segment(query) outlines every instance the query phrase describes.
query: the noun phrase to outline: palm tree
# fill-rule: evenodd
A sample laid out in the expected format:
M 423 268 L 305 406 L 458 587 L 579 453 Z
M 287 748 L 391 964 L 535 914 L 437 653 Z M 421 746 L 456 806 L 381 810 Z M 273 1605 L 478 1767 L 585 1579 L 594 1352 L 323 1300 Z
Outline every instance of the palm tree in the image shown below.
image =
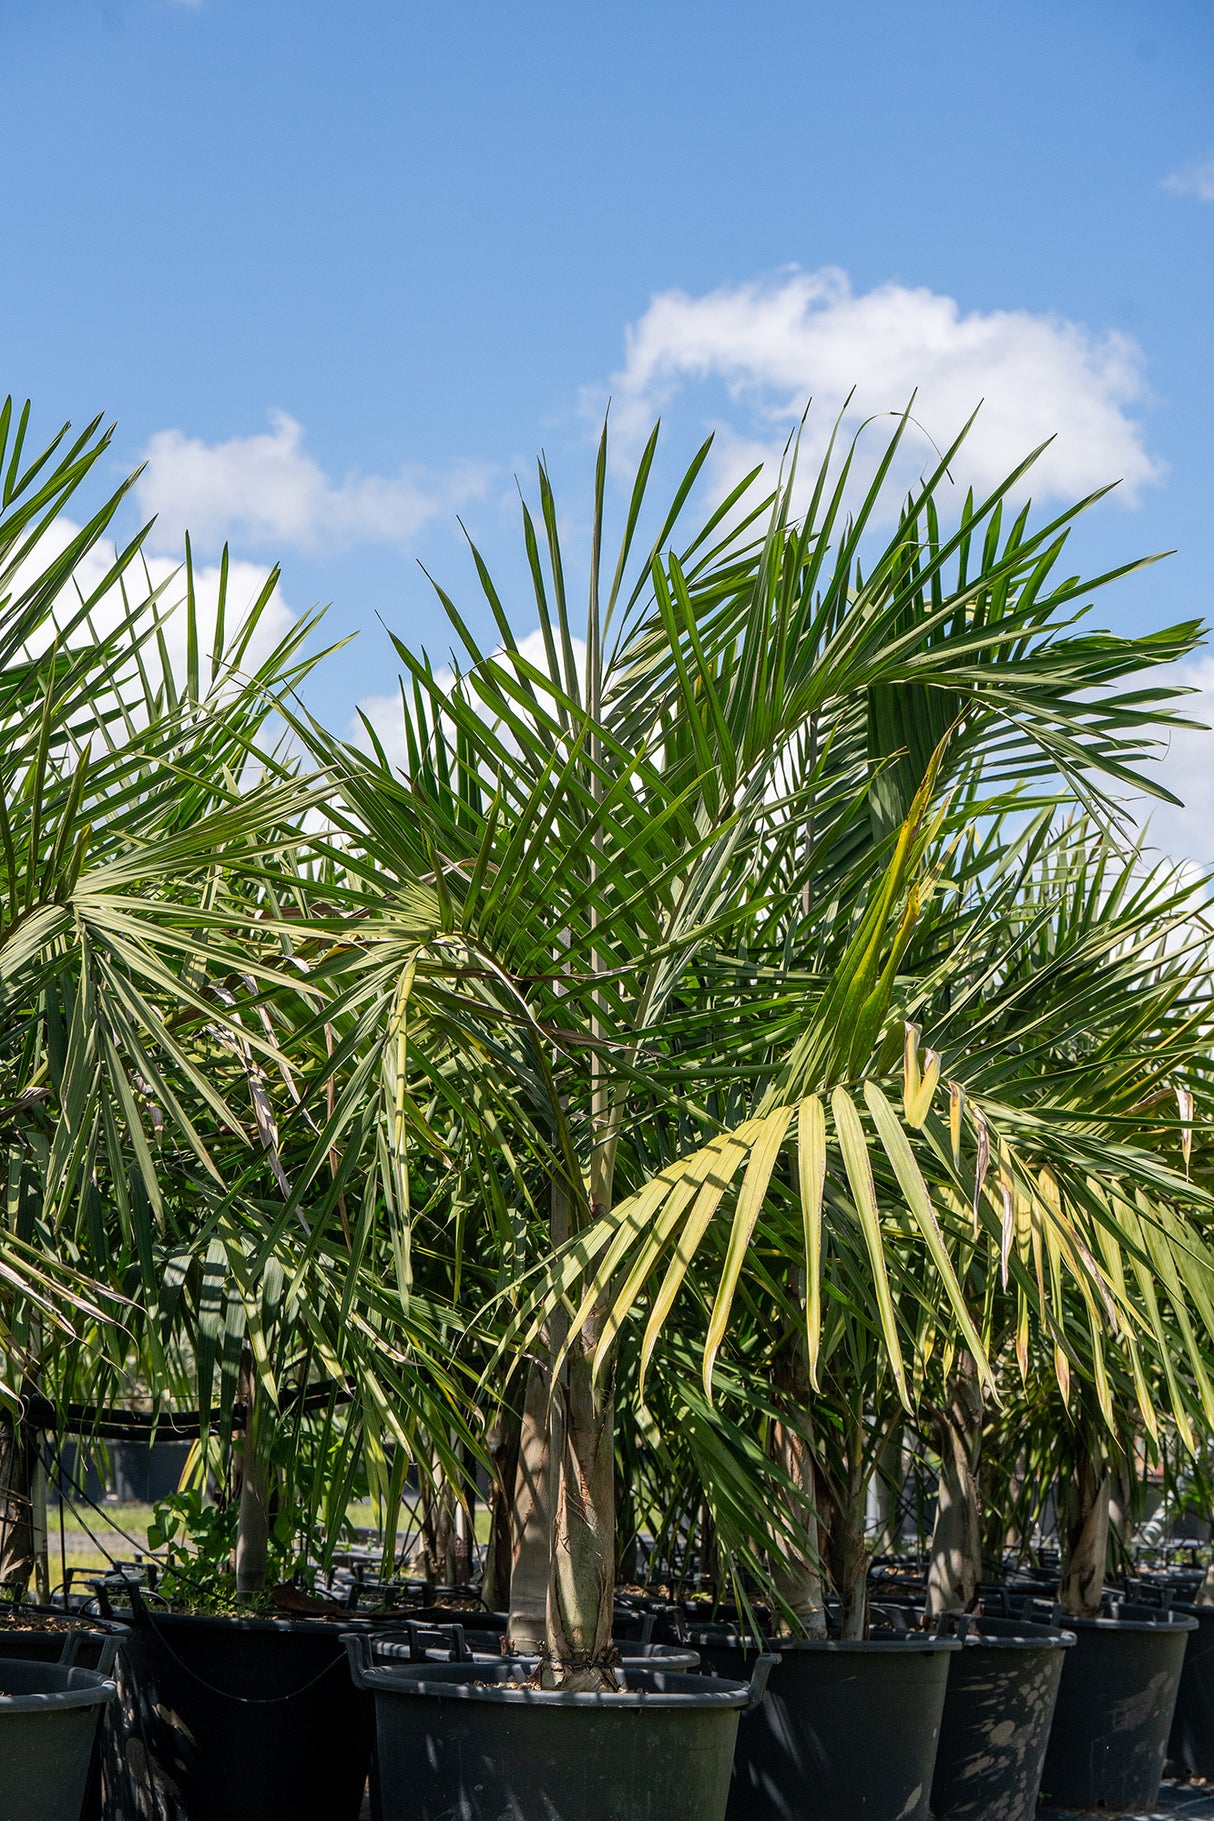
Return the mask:
M 318 847 L 336 879 L 330 1018 L 342 1088 L 303 1177 L 318 1184 L 334 1145 L 376 1170 L 403 1299 L 425 1221 L 410 1200 L 409 1165 L 421 1153 L 442 1161 L 451 1186 L 432 1211 L 462 1210 L 452 1257 L 476 1256 L 508 1294 L 537 1260 L 549 1287 L 538 1303 L 525 1291 L 512 1339 L 534 1362 L 519 1454 L 531 1504 L 517 1543 L 514 1618 L 537 1624 L 539 1579 L 551 1681 L 598 1687 L 608 1658 L 614 1552 L 613 1365 L 622 1334 L 654 1284 L 638 1359 L 646 1363 L 693 1269 L 721 1261 L 701 1362 L 707 1399 L 738 1292 L 760 1255 L 777 1257 L 804 1342 L 801 1372 L 811 1387 L 821 1364 L 825 1260 L 864 1281 L 892 1385 L 909 1401 L 888 1249 L 896 1220 L 941 1329 L 953 1325 L 988 1376 L 989 1362 L 958 1271 L 958 1228 L 928 1192 L 943 1161 L 958 1203 L 973 1196 L 973 1162 L 986 1142 L 1037 1209 L 1022 1112 L 957 1094 L 956 1144 L 935 1109 L 936 1065 L 903 1060 L 904 961 L 949 842 L 965 824 L 1076 797 L 1108 822 L 1111 786 L 1135 779 L 1157 728 L 1176 723 L 1167 688 L 1123 687 L 1123 679 L 1192 647 L 1194 625 L 1133 642 L 1071 629 L 1080 583 L 1053 579 L 1075 508 L 1038 529 L 1003 512 L 1028 463 L 944 534 L 936 508 L 957 444 L 917 490 L 884 543 L 874 533 L 905 419 L 891 435 L 851 518 L 858 452 L 827 456 L 797 517 L 793 476 L 752 507 L 753 475 L 678 553 L 668 548 L 703 450 L 639 565 L 629 567 L 654 455 L 650 441 L 630 496 L 617 563 L 603 563 L 607 440 L 599 449 L 587 590 L 586 661 L 579 660 L 553 493 L 541 469 L 539 526 L 524 507 L 523 533 L 545 657 L 532 662 L 483 562 L 472 553 L 501 647 L 482 650 L 451 597 L 441 595 L 465 654 L 451 682 L 401 645 L 406 775 L 297 717 L 295 726 L 333 782 L 336 840 Z M 1042 1215 L 1050 1265 L 1097 1278 L 1083 1199 Z M 1004 1222 L 979 1195 L 983 1245 L 1001 1259 Z M 1067 1128 L 1063 1174 L 1098 1148 Z M 790 1175 L 782 1159 L 795 1132 L 800 1161 Z M 471 1241 L 474 1205 L 490 1216 Z
M 24 1392 L 36 1384 L 66 1402 L 72 1374 L 84 1376 L 91 1401 L 124 1369 L 136 1331 L 157 1374 L 185 1278 L 207 1253 L 189 1191 L 215 1199 L 235 1156 L 262 1150 L 244 1106 L 217 1085 L 216 1052 L 265 1053 L 273 1046 L 232 1018 L 224 983 L 256 966 L 241 902 L 307 801 L 306 789 L 277 761 L 264 736 L 275 690 L 292 687 L 314 660 L 301 652 L 312 627 L 304 620 L 254 659 L 276 576 L 238 616 L 231 615 L 225 554 L 210 636 L 188 550 L 178 623 L 141 560 L 146 528 L 110 556 L 104 550 L 131 482 L 86 513 L 79 528 L 70 519 L 111 443 L 98 421 L 33 453 L 27 446 L 29 407 L 15 417 L 11 400 L 0 411 L 0 914 L 0 1071 L 8 1214 L 0 1233 L 6 1413 L 0 1432 L 11 1523 L 3 1573 L 19 1580 L 29 1572 L 30 1477 L 37 1453 L 21 1420 Z

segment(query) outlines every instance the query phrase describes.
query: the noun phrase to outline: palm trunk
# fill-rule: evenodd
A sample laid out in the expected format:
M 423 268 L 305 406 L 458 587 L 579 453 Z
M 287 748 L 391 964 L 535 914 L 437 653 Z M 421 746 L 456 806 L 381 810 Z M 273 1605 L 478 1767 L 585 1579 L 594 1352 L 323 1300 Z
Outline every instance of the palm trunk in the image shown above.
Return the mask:
M 787 1635 L 819 1638 L 827 1636 L 819 1546 L 818 1495 L 810 1404 L 812 1388 L 803 1344 L 797 1336 L 781 1349 L 773 1369 L 773 1387 L 781 1418 L 773 1427 L 772 1454 L 776 1464 L 798 1488 L 790 1497 L 789 1516 L 795 1529 L 795 1545 L 781 1533 L 772 1534 L 773 1588 L 780 1605 L 776 1630 Z
M 1194 1603 L 1200 1606 L 1207 1607 L 1214 1605 L 1214 1560 L 1212 1560 L 1207 1569 Z
M 511 1525 L 512 1561 L 509 1584 L 508 1648 L 521 1653 L 536 1654 L 545 1649 L 547 1602 L 552 1530 L 552 1460 L 549 1412 L 550 1367 L 534 1360 L 529 1365 L 520 1427 Z
M 641 1575 L 640 1552 L 640 1540 L 636 1512 L 636 1503 L 629 1478 L 620 1472 L 617 1462 L 614 1496 L 616 1542 L 615 1583 L 630 1586 L 637 1584 Z
M 37 1602 L 49 1606 L 51 1599 L 47 1514 L 47 1474 L 42 1449 L 35 1446 L 33 1469 L 32 1524 L 34 1554 L 34 1576 Z
M 844 1478 L 830 1486 L 829 1495 L 821 1497 L 821 1512 L 825 1520 L 823 1557 L 831 1585 L 840 1605 L 840 1637 L 845 1640 L 863 1639 L 867 1629 L 867 1575 L 869 1556 L 865 1531 L 867 1479 L 863 1466 L 859 1436 L 841 1467 Z
M 483 1602 L 492 1611 L 509 1610 L 513 1557 L 512 1517 L 520 1454 L 521 1418 L 515 1403 L 515 1391 L 512 1387 L 500 1410 L 491 1435 L 492 1476 L 490 1490 L 490 1522 L 482 1589 Z
M 1136 1455 L 1132 1437 L 1118 1457 L 1111 1471 L 1110 1480 L 1109 1523 L 1110 1535 L 1122 1563 L 1129 1563 L 1133 1534 L 1135 1526 L 1138 1486 L 1134 1471 Z
M 32 1434 L 23 1420 L 6 1415 L 0 1416 L 0 1583 L 11 1587 L 20 1598 L 34 1572 L 36 1557 L 33 1515 L 35 1451 Z
M 705 1588 L 717 1592 L 720 1580 L 720 1554 L 717 1528 L 711 1508 L 705 1501 L 700 1507 L 699 1530 L 699 1577 Z
M 430 1472 L 421 1489 L 420 1498 L 421 1515 L 420 1544 L 416 1559 L 424 1581 L 451 1586 L 455 1573 L 455 1497 L 444 1477 L 440 1462 L 435 1456 L 430 1463 Z
M 615 1557 L 614 1373 L 610 1365 L 594 1380 L 593 1361 L 600 1319 L 592 1317 L 576 1337 L 553 1388 L 551 1452 L 556 1468 L 552 1514 L 552 1542 L 547 1604 L 548 1653 L 543 1666 L 543 1685 L 579 1693 L 614 1689 L 613 1663 L 618 1659 L 612 1643 Z M 613 1105 L 600 1043 L 607 1033 L 597 988 L 590 1017 L 590 1150 L 586 1174 L 590 1223 L 610 1213 L 619 1112 Z M 599 729 L 602 706 L 603 654 L 599 596 L 599 542 L 602 521 L 596 519 L 587 630 L 586 701 L 589 726 L 587 787 L 596 807 L 603 795 L 602 741 Z M 599 878 L 602 830 L 596 823 L 588 856 L 591 887 Z M 566 1234 L 573 1226 L 572 1184 L 563 1185 Z M 603 972 L 608 962 L 592 939 L 590 966 L 593 975 Z M 592 938 L 598 924 L 598 907 L 592 900 L 589 918 Z
M 617 1657 L 612 1641 L 615 1552 L 614 1495 L 614 1401 L 611 1369 L 592 1382 L 594 1332 L 589 1323 L 570 1350 L 556 1387 L 552 1408 L 552 1446 L 559 1465 L 556 1481 L 547 1605 L 548 1651 L 542 1685 L 579 1693 L 614 1688 L 613 1664 Z
M 466 1587 L 471 1579 L 475 1530 L 475 1485 L 465 1478 L 458 1492 L 452 1491 L 451 1555 L 452 1559 L 451 1584 L 458 1588 Z
M 983 1566 L 988 1579 L 1002 1576 L 1007 1555 L 1014 1552 L 1023 1562 L 1034 1524 L 1040 1520 L 1040 1509 L 1031 1509 L 1027 1494 L 1024 1459 L 1013 1452 L 1015 1444 L 997 1420 L 993 1426 L 989 1421 L 984 1424 L 984 1444 L 978 1466 L 978 1498 Z
M 875 1553 L 886 1554 L 896 1551 L 900 1540 L 902 1491 L 904 1478 L 903 1457 L 904 1431 L 901 1424 L 895 1426 L 878 1451 L 870 1485 L 872 1544 Z
M 1074 1617 L 1098 1617 L 1107 1563 L 1111 1477 L 1102 1448 L 1080 1443 L 1072 1470 L 1061 1489 L 1061 1506 L 1063 1557 L 1060 1599 L 1064 1613 Z
M 239 1503 L 235 1562 L 236 1596 L 239 1601 L 247 1600 L 266 1591 L 270 1526 L 270 1477 L 265 1456 L 264 1411 L 258 1393 L 251 1352 L 246 1349 L 241 1365 L 239 1387 L 246 1414 L 243 1436 L 239 1444 Z
M 962 1355 L 952 1383 L 948 1408 L 935 1412 L 932 1426 L 941 1461 L 936 1517 L 933 1531 L 928 1572 L 927 1607 L 929 1616 L 972 1610 L 982 1573 L 981 1527 L 977 1477 L 982 1439 L 983 1405 L 975 1363 L 969 1355 Z

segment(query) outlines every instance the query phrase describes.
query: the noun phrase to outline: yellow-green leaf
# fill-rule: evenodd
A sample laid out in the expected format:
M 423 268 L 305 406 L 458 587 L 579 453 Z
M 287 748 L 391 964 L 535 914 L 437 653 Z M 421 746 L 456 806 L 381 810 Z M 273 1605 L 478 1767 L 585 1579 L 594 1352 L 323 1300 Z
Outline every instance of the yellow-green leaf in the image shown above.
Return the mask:
M 993 1384 L 993 1378 L 982 1339 L 972 1318 L 943 1237 L 930 1195 L 909 1142 L 897 1119 L 893 1107 L 878 1085 L 871 1080 L 864 1083 L 865 1098 L 883 1146 L 893 1168 L 908 1207 L 942 1279 L 967 1346 L 978 1365 L 979 1372 Z
M 714 1303 L 703 1355 L 703 1380 L 706 1394 L 711 1402 L 713 1365 L 727 1326 L 735 1292 L 751 1237 L 765 1198 L 773 1169 L 794 1109 L 784 1105 L 763 1118 L 738 1196 L 725 1262 Z
M 801 1101 L 798 1110 L 798 1166 L 804 1237 L 807 1354 L 811 1383 L 818 1389 L 817 1371 L 821 1336 L 822 1213 L 826 1160 L 826 1129 L 824 1108 L 819 1096 L 809 1096 Z
M 869 1255 L 880 1321 L 889 1360 L 904 1405 L 910 1406 L 896 1316 L 886 1265 L 876 1194 L 866 1140 L 858 1112 L 844 1088 L 836 1087 L 831 1102 L 845 1167 Z

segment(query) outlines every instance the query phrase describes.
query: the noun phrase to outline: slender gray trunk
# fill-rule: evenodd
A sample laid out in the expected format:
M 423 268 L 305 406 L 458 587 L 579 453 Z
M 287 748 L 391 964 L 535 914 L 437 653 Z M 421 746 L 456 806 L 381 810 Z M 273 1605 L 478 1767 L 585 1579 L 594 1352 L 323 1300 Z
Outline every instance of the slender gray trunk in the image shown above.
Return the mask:
M 1060 1599 L 1064 1612 L 1073 1617 L 1098 1617 L 1107 1563 L 1111 1477 L 1102 1449 L 1081 1442 L 1071 1472 L 1061 1487 L 1060 1511 L 1063 1553 Z
M 514 1651 L 533 1654 L 542 1652 L 546 1643 L 547 1595 L 551 1549 L 552 1465 L 549 1416 L 550 1368 L 547 1362 L 533 1361 L 529 1365 L 520 1427 L 511 1526 L 512 1563 L 509 1581 L 508 1646 Z
M 832 1586 L 840 1606 L 840 1635 L 845 1640 L 863 1639 L 867 1629 L 867 1577 L 869 1554 L 865 1531 L 867 1478 L 862 1465 L 862 1450 L 857 1437 L 840 1480 L 830 1487 L 829 1496 L 820 1495 L 820 1512 L 824 1520 L 824 1559 Z
M 594 1380 L 593 1361 L 602 1318 L 600 1310 L 580 1330 L 553 1384 L 551 1454 L 555 1466 L 550 1573 L 547 1603 L 548 1649 L 542 1672 L 543 1685 L 575 1692 L 606 1691 L 616 1686 L 613 1664 L 619 1660 L 612 1641 L 615 1560 L 614 1371 L 612 1364 Z M 620 1113 L 614 1106 L 600 1042 L 610 1033 L 597 988 L 590 1020 L 590 1152 L 587 1161 L 588 1217 L 592 1223 L 610 1213 Z M 586 669 L 586 701 L 589 729 L 587 786 L 596 806 L 603 796 L 603 750 L 599 729 L 602 706 L 603 651 L 599 596 L 599 521 L 591 566 Z M 589 854 L 589 882 L 598 884 L 603 829 L 596 822 Z M 590 962 L 592 974 L 600 975 L 609 962 L 592 939 Z M 574 1224 L 571 1184 L 563 1190 L 566 1235 Z M 598 902 L 592 897 L 589 916 L 592 936 L 598 925 Z M 562 1343 L 554 1339 L 554 1359 Z
M 467 1587 L 471 1577 L 475 1530 L 475 1491 L 466 1478 L 458 1491 L 452 1490 L 452 1511 L 451 1544 L 452 1559 L 451 1584 L 459 1588 Z
M 1138 1488 L 1134 1472 L 1135 1458 L 1134 1444 L 1132 1438 L 1117 1458 L 1110 1471 L 1109 1518 L 1110 1537 L 1124 1560 L 1128 1561 L 1135 1527 Z
M 239 1502 L 235 1560 L 236 1598 L 245 1601 L 266 1591 L 270 1522 L 270 1476 L 265 1455 L 265 1415 L 259 1395 L 251 1352 L 246 1349 L 241 1366 L 239 1387 L 246 1414 L 245 1430 L 237 1446 L 239 1477 Z
M 36 1559 L 34 1524 L 34 1473 L 35 1451 L 32 1434 L 21 1420 L 5 1414 L 0 1417 L 0 1582 L 22 1595 L 34 1571 Z
M 492 1467 L 490 1487 L 490 1522 L 481 1597 L 489 1610 L 502 1611 L 509 1609 L 513 1551 L 512 1520 L 520 1451 L 521 1421 L 513 1390 L 502 1406 L 490 1436 Z
M 972 1610 L 982 1573 L 981 1531 L 978 1474 L 982 1435 L 983 1405 L 975 1363 L 969 1355 L 962 1355 L 951 1385 L 949 1406 L 933 1414 L 932 1428 L 941 1463 L 936 1515 L 930 1551 L 927 1591 L 928 1616 Z
M 700 1506 L 699 1523 L 699 1573 L 701 1581 L 715 1592 L 719 1588 L 720 1576 L 720 1550 L 716 1522 L 710 1506 L 705 1502 Z
M 821 1638 L 827 1635 L 820 1554 L 818 1492 L 810 1402 L 812 1390 L 803 1346 L 795 1339 L 778 1354 L 773 1371 L 773 1387 L 781 1418 L 773 1426 L 771 1447 L 774 1461 L 795 1485 L 787 1514 L 795 1530 L 795 1544 L 780 1532 L 773 1532 L 771 1552 L 774 1591 L 782 1607 L 776 1614 L 776 1630 L 787 1635 Z
M 595 1326 L 591 1322 L 577 1338 L 566 1359 L 552 1400 L 552 1448 L 559 1465 L 556 1479 L 547 1606 L 548 1653 L 543 1669 L 543 1685 L 579 1693 L 614 1688 L 613 1662 L 618 1658 L 612 1640 L 615 1551 L 614 1494 L 614 1417 L 612 1372 L 608 1369 L 595 1385 L 592 1379 Z
M 895 1553 L 900 1544 L 901 1504 L 904 1475 L 904 1432 L 902 1424 L 897 1424 L 878 1450 L 870 1486 L 873 1524 L 872 1547 L 876 1554 Z
M 450 1585 L 454 1583 L 455 1569 L 455 1496 L 444 1477 L 441 1465 L 436 1454 L 429 1463 L 430 1471 L 420 1490 L 420 1544 L 416 1558 L 422 1577 L 429 1582 Z
M 1195 1604 L 1202 1606 L 1209 1606 L 1214 1605 L 1214 1561 L 1211 1562 L 1206 1571 L 1200 1588 L 1196 1597 Z
M 45 1461 L 40 1447 L 35 1447 L 33 1473 L 32 1524 L 34 1551 L 34 1576 L 37 1602 L 49 1606 L 51 1598 L 47 1516 L 47 1477 Z

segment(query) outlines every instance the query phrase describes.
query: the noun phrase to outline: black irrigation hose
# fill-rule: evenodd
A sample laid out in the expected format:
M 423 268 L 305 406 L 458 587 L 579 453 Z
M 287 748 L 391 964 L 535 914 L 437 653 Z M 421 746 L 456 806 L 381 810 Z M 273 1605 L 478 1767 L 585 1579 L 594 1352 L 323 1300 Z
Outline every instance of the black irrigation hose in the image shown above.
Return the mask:
M 100 1440 L 150 1440 L 166 1431 L 165 1439 L 197 1440 L 203 1432 L 201 1411 L 149 1412 L 70 1402 L 60 1411 L 50 1399 L 35 1392 L 27 1392 L 22 1399 L 22 1420 L 33 1429 Z M 345 1381 L 331 1380 L 307 1386 L 282 1399 L 284 1412 L 301 1406 L 305 1411 L 322 1408 L 333 1396 L 342 1404 L 354 1401 L 355 1392 Z M 231 1429 L 242 1432 L 247 1423 L 247 1406 L 241 1401 L 231 1407 Z M 214 1416 L 208 1420 L 207 1434 L 215 1430 Z
M 300 1687 L 282 1695 L 267 1697 L 247 1697 L 216 1686 L 208 1681 L 182 1659 L 169 1643 L 137 1590 L 133 1589 L 133 1605 L 167 1654 L 188 1677 L 215 1697 L 244 1705 L 265 1706 L 282 1705 L 298 1699 L 341 1665 L 344 1660 L 344 1656 L 337 1656 Z

